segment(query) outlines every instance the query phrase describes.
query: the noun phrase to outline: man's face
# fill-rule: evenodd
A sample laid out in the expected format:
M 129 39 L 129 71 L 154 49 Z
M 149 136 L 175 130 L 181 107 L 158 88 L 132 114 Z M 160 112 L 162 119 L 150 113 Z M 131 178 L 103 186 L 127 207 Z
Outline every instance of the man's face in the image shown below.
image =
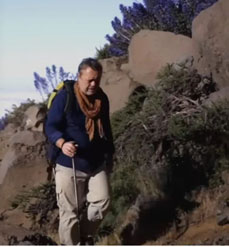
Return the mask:
M 101 76 L 98 72 L 89 67 L 86 67 L 84 70 L 83 68 L 79 74 L 78 81 L 79 89 L 85 94 L 89 96 L 95 94 L 98 88 L 99 88 Z

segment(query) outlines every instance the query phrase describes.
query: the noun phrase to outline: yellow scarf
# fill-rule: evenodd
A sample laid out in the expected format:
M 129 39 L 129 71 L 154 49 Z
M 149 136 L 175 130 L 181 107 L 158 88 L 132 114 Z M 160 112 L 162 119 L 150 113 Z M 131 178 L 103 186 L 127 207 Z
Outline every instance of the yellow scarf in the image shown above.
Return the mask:
M 101 94 L 102 91 L 99 87 L 98 91 L 93 99 L 93 100 L 83 93 L 81 91 L 79 88 L 78 83 L 74 83 L 74 91 L 81 110 L 85 114 L 86 118 L 86 122 L 85 124 L 86 130 L 89 136 L 89 140 L 91 141 L 94 137 L 96 124 L 97 124 L 98 132 L 101 138 L 104 136 L 103 126 L 102 123 L 100 114 L 101 112 L 102 105 L 102 101 Z

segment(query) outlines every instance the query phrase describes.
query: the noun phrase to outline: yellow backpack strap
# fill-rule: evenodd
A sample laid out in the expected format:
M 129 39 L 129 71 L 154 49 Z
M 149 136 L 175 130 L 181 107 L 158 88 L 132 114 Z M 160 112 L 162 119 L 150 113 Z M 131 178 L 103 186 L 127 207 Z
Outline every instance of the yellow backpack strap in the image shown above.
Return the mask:
M 53 91 L 49 97 L 47 107 L 49 110 L 52 104 L 53 100 L 59 91 L 63 88 L 64 84 L 63 80 L 62 83 L 61 81 Z

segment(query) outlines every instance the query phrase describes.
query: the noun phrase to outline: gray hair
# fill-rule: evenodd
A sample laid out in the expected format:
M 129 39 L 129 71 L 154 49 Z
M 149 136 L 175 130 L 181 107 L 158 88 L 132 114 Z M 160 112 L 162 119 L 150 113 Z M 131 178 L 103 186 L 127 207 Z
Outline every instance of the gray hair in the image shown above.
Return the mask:
M 81 71 L 86 68 L 89 67 L 94 70 L 98 72 L 101 76 L 103 70 L 102 66 L 99 61 L 93 58 L 89 58 L 91 57 L 87 58 L 86 58 L 82 60 L 78 67 L 78 73 L 80 74 Z

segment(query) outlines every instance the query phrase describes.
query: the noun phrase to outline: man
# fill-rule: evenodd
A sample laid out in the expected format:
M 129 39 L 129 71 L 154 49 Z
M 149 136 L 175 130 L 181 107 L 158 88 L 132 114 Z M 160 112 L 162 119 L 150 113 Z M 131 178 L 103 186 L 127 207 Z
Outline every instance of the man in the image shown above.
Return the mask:
M 108 208 L 110 200 L 107 176 L 107 172 L 112 170 L 112 155 L 114 151 L 109 115 L 109 102 L 107 97 L 100 87 L 100 81 L 102 74 L 102 66 L 98 61 L 92 58 L 86 58 L 80 64 L 78 70 L 78 78 L 73 87 L 75 97 L 75 101 L 70 112 L 64 112 L 67 98 L 67 93 L 65 89 L 61 90 L 55 98 L 51 108 L 49 111 L 45 127 L 45 131 L 50 141 L 56 145 L 60 150 L 56 160 L 55 176 L 56 186 L 57 201 L 59 209 L 59 235 L 61 244 L 68 245 L 82 244 L 92 238 L 96 231 Z M 77 193 L 75 193 L 74 172 L 76 176 L 76 188 Z M 73 165 L 75 165 L 76 169 L 73 173 Z

